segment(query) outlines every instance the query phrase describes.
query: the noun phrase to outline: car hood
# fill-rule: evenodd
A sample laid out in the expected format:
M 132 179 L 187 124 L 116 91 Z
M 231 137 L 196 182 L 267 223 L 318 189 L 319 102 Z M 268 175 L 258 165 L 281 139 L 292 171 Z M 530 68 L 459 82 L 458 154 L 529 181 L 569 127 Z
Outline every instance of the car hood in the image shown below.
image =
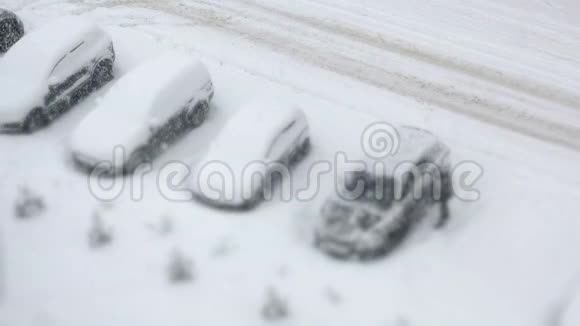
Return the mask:
M 88 158 L 95 162 L 103 161 L 112 162 L 116 168 L 120 168 L 123 163 L 125 163 L 133 151 L 139 147 L 147 138 L 149 131 L 147 126 L 135 122 L 125 117 L 117 117 L 109 119 L 101 119 L 105 116 L 98 114 L 91 114 L 80 123 L 73 133 L 71 139 L 71 151 L 76 155 Z

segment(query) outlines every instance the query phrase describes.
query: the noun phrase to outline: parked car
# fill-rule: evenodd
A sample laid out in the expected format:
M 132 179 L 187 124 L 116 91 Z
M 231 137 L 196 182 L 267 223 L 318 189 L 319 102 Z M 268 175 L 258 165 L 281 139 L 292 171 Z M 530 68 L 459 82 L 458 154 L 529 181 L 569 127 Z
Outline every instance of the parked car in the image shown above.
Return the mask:
M 0 89 L 2 100 L 0 104 L 0 129 L 4 131 L 21 131 L 32 132 L 48 124 L 96 89 L 113 79 L 113 65 L 115 58 L 114 48 L 110 36 L 96 25 L 79 18 L 67 17 L 40 27 L 24 36 L 0 61 Z
M 249 104 L 238 111 L 230 119 L 217 137 L 211 144 L 207 154 L 196 164 L 189 186 L 195 198 L 200 201 L 215 207 L 231 209 L 251 209 L 263 200 L 265 191 L 271 191 L 274 183 L 282 178 L 297 163 L 303 159 L 310 149 L 310 138 L 307 120 L 302 110 L 290 104 L 266 100 Z M 247 180 L 254 175 L 258 180 Z M 218 179 L 213 176 L 214 172 L 219 174 Z
M 24 27 L 22 21 L 13 13 L 7 10 L 0 8 L 0 54 L 7 52 L 24 34 Z
M 209 112 L 209 104 L 215 92 L 209 73 L 204 64 L 195 58 L 181 53 L 168 53 L 145 63 L 128 73 L 112 86 L 97 107 L 83 120 L 72 134 L 71 145 L 72 156 L 77 165 L 88 170 L 95 168 L 103 169 L 113 173 L 132 173 L 140 164 L 152 161 L 166 147 L 188 131 L 202 124 Z M 116 146 L 122 149 L 124 154 L 121 159 L 113 157 Z M 106 170 L 102 161 L 110 164 Z
M 452 193 L 450 176 L 449 149 L 430 133 L 424 130 L 410 127 L 399 127 L 400 149 L 395 155 L 389 157 L 379 165 L 371 164 L 366 169 L 355 171 L 344 178 L 341 189 L 330 196 L 324 203 L 320 211 L 320 216 L 315 228 L 315 245 L 331 256 L 344 259 L 352 258 L 366 260 L 386 255 L 400 244 L 411 230 L 434 208 L 438 208 L 439 220 L 436 226 L 440 227 L 445 224 L 449 216 L 447 203 Z

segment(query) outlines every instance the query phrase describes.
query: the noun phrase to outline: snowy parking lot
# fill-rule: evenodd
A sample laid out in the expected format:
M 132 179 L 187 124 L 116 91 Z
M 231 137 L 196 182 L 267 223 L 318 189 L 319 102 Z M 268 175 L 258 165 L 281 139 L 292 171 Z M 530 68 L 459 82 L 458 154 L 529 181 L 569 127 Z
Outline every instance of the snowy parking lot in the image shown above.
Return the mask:
M 0 135 L 0 325 L 43 325 L 160 324 L 257 325 L 273 323 L 262 312 L 272 289 L 288 310 L 279 325 L 330 325 L 578 325 L 580 314 L 580 262 L 577 249 L 580 244 L 580 93 L 580 22 L 580 6 L 573 0 L 547 1 L 382 1 L 278 0 L 0 0 L 0 6 L 20 15 L 28 32 L 67 14 L 94 20 L 112 36 L 116 52 L 115 74 L 118 79 L 144 62 L 169 50 L 179 50 L 200 58 L 209 70 L 216 91 L 207 121 L 173 146 L 154 162 L 154 170 L 144 176 L 142 198 L 135 201 L 131 178 L 125 178 L 122 193 L 111 203 L 101 201 L 90 192 L 87 176 L 73 168 L 69 151 L 71 132 L 97 105 L 112 84 L 99 90 L 47 128 L 31 135 Z M 171 201 L 159 190 L 158 175 L 169 162 L 198 162 L 229 117 L 247 101 L 263 97 L 284 98 L 301 106 L 310 124 L 312 151 L 297 167 L 291 181 L 298 187 L 304 185 L 309 166 L 322 161 L 332 161 L 338 151 L 360 158 L 362 131 L 376 121 L 415 126 L 432 131 L 452 149 L 452 163 L 473 162 L 484 170 L 474 187 L 481 194 L 477 201 L 452 200 L 450 204 L 451 220 L 445 228 L 420 230 L 389 256 L 371 263 L 345 262 L 330 258 L 313 247 L 309 227 L 323 194 L 310 201 L 269 201 L 251 211 L 240 213 L 216 210 L 193 201 Z M 32 219 L 17 218 L 14 207 L 24 187 L 42 198 L 44 210 Z M 168 281 L 168 269 L 176 251 L 191 261 L 190 281 L 177 284 Z M 110 233 L 104 245 L 96 247 L 89 240 L 96 213 Z

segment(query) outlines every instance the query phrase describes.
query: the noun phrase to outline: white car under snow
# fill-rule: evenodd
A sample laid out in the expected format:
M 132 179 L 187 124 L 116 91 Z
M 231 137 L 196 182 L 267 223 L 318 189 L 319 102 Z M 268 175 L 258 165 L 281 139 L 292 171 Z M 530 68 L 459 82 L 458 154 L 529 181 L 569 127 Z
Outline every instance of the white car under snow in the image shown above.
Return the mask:
M 303 159 L 310 149 L 310 138 L 307 120 L 302 110 L 290 104 L 265 101 L 248 105 L 239 110 L 227 123 L 215 141 L 213 141 L 208 152 L 202 160 L 197 163 L 189 183 L 189 187 L 197 199 L 214 207 L 233 209 L 251 209 L 272 191 L 273 182 L 288 173 L 293 165 Z
M 144 63 L 117 81 L 100 102 L 97 108 L 88 115 L 79 125 L 74 132 L 71 139 L 71 149 L 74 160 L 78 165 L 87 169 L 97 168 L 111 172 L 133 172 L 140 164 L 150 161 L 164 149 L 165 145 L 170 144 L 189 130 L 202 124 L 208 114 L 210 102 L 214 93 L 213 85 L 205 65 L 195 58 L 183 53 L 171 52 Z M 122 149 L 122 157 L 116 157 L 117 149 Z
M 26 35 L 12 47 L 0 62 L 0 131 L 26 131 L 31 132 L 47 124 L 59 116 L 93 91 L 113 79 L 113 65 L 115 58 L 114 48 L 110 36 L 93 23 L 74 17 L 66 17 L 43 26 Z

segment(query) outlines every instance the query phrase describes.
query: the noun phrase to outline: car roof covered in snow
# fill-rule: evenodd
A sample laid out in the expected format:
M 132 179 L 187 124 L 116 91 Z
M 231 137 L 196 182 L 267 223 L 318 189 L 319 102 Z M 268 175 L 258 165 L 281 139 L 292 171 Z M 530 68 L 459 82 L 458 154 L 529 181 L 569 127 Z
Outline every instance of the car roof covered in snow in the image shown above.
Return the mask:
M 14 69 L 16 74 L 22 74 L 31 71 L 37 72 L 37 77 L 47 77 L 51 70 L 61 58 L 75 46 L 83 42 L 86 35 L 97 32 L 107 38 L 105 33 L 94 23 L 85 19 L 78 17 L 65 17 L 39 27 L 35 30 L 27 34 L 18 42 L 14 45 L 11 49 L 3 58 L 2 66 L 9 66 Z
M 78 17 L 64 17 L 39 27 L 35 30 L 27 34 L 12 47 L 0 61 L 0 89 L 11 95 L 5 98 L 4 105 L 11 106 L 18 106 L 22 100 L 43 94 L 37 94 L 48 89 L 48 78 L 52 70 L 62 57 L 72 49 L 83 42 L 88 34 L 102 35 L 102 37 L 108 37 L 96 24 Z
M 447 160 L 450 152 L 448 147 L 444 144 L 434 135 L 430 132 L 416 127 L 406 126 L 400 126 L 395 128 L 397 135 L 389 140 L 398 139 L 398 145 L 392 153 L 382 158 L 371 158 L 367 157 L 362 160 L 365 164 L 364 169 L 356 168 L 354 170 L 344 171 L 346 174 L 339 176 L 347 183 L 347 188 L 341 190 L 347 192 L 355 187 L 351 182 L 360 180 L 360 173 L 362 173 L 367 186 L 371 185 L 371 189 L 377 186 L 372 182 L 379 178 L 386 178 L 384 186 L 391 187 L 397 184 L 402 186 L 411 175 L 412 169 L 424 163 L 432 163 L 436 165 L 440 172 L 449 168 Z M 341 194 L 334 190 L 326 200 L 331 203 L 348 201 L 350 205 L 355 205 L 371 211 L 380 211 L 384 209 L 375 204 L 379 201 L 367 200 L 363 196 L 350 201 Z
M 201 88 L 210 81 L 209 73 L 203 63 L 197 58 L 182 52 L 168 52 L 142 64 L 119 79 L 105 95 L 94 112 L 94 116 L 102 116 L 115 118 L 126 117 L 139 120 L 139 123 L 155 120 L 156 112 L 162 110 L 176 112 L 175 108 L 186 103 L 194 95 L 196 90 Z
M 256 160 L 263 159 L 270 144 L 273 138 L 292 122 L 305 115 L 300 108 L 290 103 L 281 102 L 271 99 L 266 99 L 248 103 L 236 112 L 228 121 L 216 139 L 212 142 L 209 154 L 209 159 Z
M 400 126 L 395 128 L 397 134 L 395 137 L 397 144 L 391 154 L 378 158 L 365 158 L 367 170 L 379 176 L 391 176 L 395 170 L 400 173 L 399 167 L 404 167 L 404 163 L 418 164 L 420 160 L 425 159 L 429 160 L 433 155 L 440 154 L 448 155 L 449 151 L 448 147 L 444 144 L 434 135 L 430 132 L 420 128 L 409 126 Z M 389 141 L 393 140 L 392 136 Z M 380 165 L 375 164 L 380 163 Z
M 209 74 L 204 65 L 195 57 L 179 52 L 169 52 L 142 64 L 119 79 L 99 102 L 97 108 L 90 113 L 78 126 L 72 136 L 73 149 L 80 152 L 85 151 L 108 153 L 117 145 L 132 146 L 133 131 L 146 129 L 157 122 L 156 113 L 160 111 L 171 116 L 176 113 L 196 94 L 196 90 L 202 87 L 210 81 Z M 134 141 L 142 141 L 145 139 L 137 139 Z

